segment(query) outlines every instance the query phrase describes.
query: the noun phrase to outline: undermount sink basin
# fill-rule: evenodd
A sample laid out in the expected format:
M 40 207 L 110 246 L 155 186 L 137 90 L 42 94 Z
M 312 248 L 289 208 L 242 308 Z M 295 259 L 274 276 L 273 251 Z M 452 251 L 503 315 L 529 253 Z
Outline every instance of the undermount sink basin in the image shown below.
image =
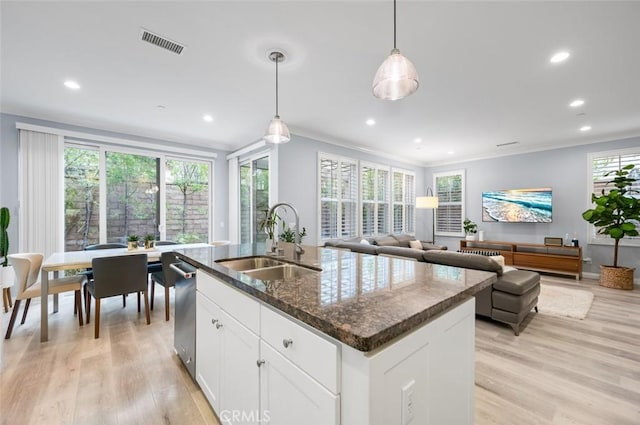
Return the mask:
M 278 266 L 286 263 L 272 258 L 258 257 L 253 257 L 251 258 L 246 258 L 227 260 L 219 261 L 218 263 L 230 269 L 237 271 L 245 271 L 249 270 L 262 269 L 268 267 Z
M 317 274 L 319 273 L 319 271 L 308 268 L 290 264 L 284 264 L 282 265 L 254 270 L 245 271 L 244 274 L 252 278 L 264 281 L 285 280 L 291 280 L 310 275 Z

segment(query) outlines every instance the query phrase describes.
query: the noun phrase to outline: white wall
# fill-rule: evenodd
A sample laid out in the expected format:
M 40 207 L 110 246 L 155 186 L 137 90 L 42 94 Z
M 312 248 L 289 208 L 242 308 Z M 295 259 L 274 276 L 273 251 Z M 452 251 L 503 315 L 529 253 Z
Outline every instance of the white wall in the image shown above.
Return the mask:
M 606 151 L 640 146 L 640 137 L 533 153 L 509 156 L 429 168 L 426 171 L 428 181 L 432 181 L 432 173 L 464 168 L 466 172 L 466 216 L 478 224 L 480 230 L 485 230 L 485 240 L 497 240 L 538 243 L 543 243 L 544 236 L 553 236 L 564 237 L 567 232 L 571 237 L 575 231 L 583 249 L 583 257 L 590 257 L 593 262 L 584 264 L 584 272 L 599 273 L 599 265 L 613 263 L 613 248 L 609 246 L 587 244 L 589 224 L 581 218 L 582 212 L 591 207 L 588 183 L 588 153 Z M 551 187 L 553 191 L 553 222 L 548 224 L 538 223 L 506 223 L 482 222 L 481 193 L 488 190 L 533 188 L 536 187 Z M 640 247 L 620 247 L 620 264 L 630 267 L 640 268 Z M 437 243 L 447 244 L 450 249 L 459 249 L 459 238 L 437 237 Z

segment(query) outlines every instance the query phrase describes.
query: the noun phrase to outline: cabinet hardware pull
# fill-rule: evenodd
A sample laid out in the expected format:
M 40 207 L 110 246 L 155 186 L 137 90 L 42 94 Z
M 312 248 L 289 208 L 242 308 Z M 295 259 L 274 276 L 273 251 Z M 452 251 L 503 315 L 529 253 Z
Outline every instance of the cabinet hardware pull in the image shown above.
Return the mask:
M 294 343 L 292 339 L 283 339 L 283 345 L 286 349 L 287 348 Z
M 211 319 L 212 326 L 213 325 L 215 325 L 218 321 L 218 319 Z
M 257 360 L 256 364 L 257 364 L 258 367 L 261 367 L 265 362 L 265 360 Z
M 219 323 L 216 323 L 216 328 L 219 329 L 223 327 L 223 324 Z

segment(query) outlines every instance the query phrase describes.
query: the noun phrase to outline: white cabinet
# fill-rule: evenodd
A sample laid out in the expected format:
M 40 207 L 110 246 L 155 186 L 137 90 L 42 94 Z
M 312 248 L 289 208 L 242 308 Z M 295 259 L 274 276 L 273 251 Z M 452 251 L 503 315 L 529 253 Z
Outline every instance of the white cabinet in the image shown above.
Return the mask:
M 340 409 L 339 396 L 333 394 L 280 354 L 268 344 L 261 341 L 261 357 L 264 362 L 260 368 L 260 389 L 261 409 L 264 413 L 266 419 L 268 415 L 270 423 L 279 424 L 329 425 L 340 423 L 339 414 Z
M 197 343 L 196 350 L 200 360 L 196 366 L 196 378 L 209 402 L 224 424 L 242 425 L 255 422 L 259 406 L 259 370 L 256 362 L 259 357 L 259 337 L 224 311 L 215 303 L 199 292 L 197 295 L 196 330 Z

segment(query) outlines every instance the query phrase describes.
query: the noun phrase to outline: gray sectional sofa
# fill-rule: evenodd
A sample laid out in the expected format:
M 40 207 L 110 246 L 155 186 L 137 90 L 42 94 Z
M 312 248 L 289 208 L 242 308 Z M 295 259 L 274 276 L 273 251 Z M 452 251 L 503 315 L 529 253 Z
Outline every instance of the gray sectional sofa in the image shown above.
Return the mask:
M 354 252 L 376 255 L 389 255 L 410 258 L 419 261 L 424 261 L 422 254 L 426 251 L 433 250 L 446 250 L 447 246 L 439 246 L 423 241 L 417 241 L 413 235 L 405 234 L 394 235 L 390 234 L 389 235 L 366 238 L 355 238 L 343 240 L 333 240 L 325 242 L 325 247 L 332 247 L 350 250 Z M 412 243 L 421 247 L 419 248 L 411 248 Z
M 410 248 L 410 241 L 416 239 L 410 235 L 388 235 L 382 237 L 367 239 L 367 243 L 363 243 L 361 238 L 356 238 L 349 240 L 342 240 L 328 241 L 324 246 L 350 250 L 354 252 L 376 255 L 388 255 L 411 258 L 417 261 L 477 270 L 492 272 L 497 274 L 497 282 L 476 294 L 476 314 L 510 325 L 516 336 L 519 335 L 521 324 L 533 308 L 537 313 L 537 304 L 540 291 L 540 275 L 535 272 L 516 269 L 512 267 L 504 267 L 490 257 L 478 254 L 447 251 L 447 247 L 437 246 L 424 241 L 420 243 L 422 249 Z

